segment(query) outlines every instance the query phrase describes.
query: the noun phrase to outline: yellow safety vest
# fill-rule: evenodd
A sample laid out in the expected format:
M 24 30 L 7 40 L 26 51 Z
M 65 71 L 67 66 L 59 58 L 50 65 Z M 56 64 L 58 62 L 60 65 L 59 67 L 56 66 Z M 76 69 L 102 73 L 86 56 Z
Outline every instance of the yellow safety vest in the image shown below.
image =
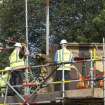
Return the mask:
M 0 78 L 0 88 L 6 87 L 7 83 L 8 80 L 9 82 L 11 75 L 8 73 L 3 74 Z
M 65 62 L 70 62 L 73 57 L 72 53 L 70 53 L 72 52 L 65 48 L 63 49 L 61 49 L 57 51 L 57 61 L 58 63 Z M 56 70 L 64 70 L 62 69 L 67 70 L 71 70 L 70 65 L 72 64 L 63 64 L 65 65 L 60 65 L 60 67 Z
M 23 58 L 21 59 L 20 60 L 19 55 L 16 50 L 16 48 L 12 53 L 9 58 L 10 62 L 10 67 L 16 68 L 25 66 L 25 63 Z

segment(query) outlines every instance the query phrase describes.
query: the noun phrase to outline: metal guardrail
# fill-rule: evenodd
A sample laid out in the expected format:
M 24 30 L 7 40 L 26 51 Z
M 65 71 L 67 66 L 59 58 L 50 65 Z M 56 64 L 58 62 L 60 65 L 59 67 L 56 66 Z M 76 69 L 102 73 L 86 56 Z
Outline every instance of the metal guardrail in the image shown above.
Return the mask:
M 39 65 L 27 67 L 28 68 L 34 68 L 45 67 L 54 66 L 58 66 L 63 64 L 67 64 L 70 63 L 68 64 L 73 63 L 87 62 L 91 62 L 92 60 L 93 59 L 89 59 L 87 60 L 83 60 L 71 62 L 64 62 L 57 64 L 52 63 L 43 65 Z M 47 82 L 47 81 L 51 76 L 52 75 L 48 76 L 44 81 L 43 79 L 42 83 L 46 82 L 48 84 L 60 84 L 64 83 L 65 85 L 65 83 L 78 82 L 82 80 L 72 80 L 64 81 L 66 80 L 62 81 L 51 82 Z M 30 86 L 30 87 L 37 84 L 33 83 L 29 83 L 31 84 L 25 83 L 27 84 L 17 85 L 12 86 L 13 90 L 15 87 L 23 87 Z M 11 70 L 1 70 L 0 72 L 7 72 L 10 71 L 8 72 L 17 71 L 19 70 L 19 71 L 27 69 L 26 68 L 25 66 L 24 68 L 20 68 L 16 69 L 12 68 Z M 88 79 L 86 78 L 85 77 L 84 81 L 89 81 L 89 82 L 97 80 L 93 78 L 90 79 L 89 77 Z M 105 60 L 99 59 L 95 60 L 98 61 L 103 61 Z M 56 72 L 56 71 L 57 70 L 53 71 Z M 34 94 L 33 92 L 32 96 Z M 94 88 L 93 86 L 92 88 Z M 103 79 L 103 78 L 102 77 L 102 79 Z M 40 87 L 39 86 L 39 88 L 40 88 Z M 17 94 L 17 93 L 16 92 L 16 94 Z M 20 95 L 21 95 L 21 94 L 20 93 Z M 19 95 L 19 97 L 20 97 L 20 96 Z M 25 100 L 24 99 L 24 101 L 25 101 Z

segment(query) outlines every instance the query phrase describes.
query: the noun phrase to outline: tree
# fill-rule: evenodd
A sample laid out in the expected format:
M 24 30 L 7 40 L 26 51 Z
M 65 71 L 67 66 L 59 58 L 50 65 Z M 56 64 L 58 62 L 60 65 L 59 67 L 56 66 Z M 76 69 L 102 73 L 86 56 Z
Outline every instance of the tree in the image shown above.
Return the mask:
M 98 37 L 98 40 L 102 40 L 102 36 L 103 38 L 105 35 L 105 30 L 104 32 L 105 26 L 105 1 L 103 0 L 102 3 L 103 4 L 102 7 L 103 7 L 99 14 L 95 17 L 94 16 L 93 23 L 95 28 L 98 33 L 96 37 Z
M 68 40 L 68 42 L 81 42 L 79 43 L 88 42 L 102 42 L 102 38 L 105 34 L 104 29 L 105 25 L 105 1 L 103 0 L 50 0 L 50 41 L 52 41 L 52 43 L 59 43 L 60 40 L 64 38 Z M 4 2 L 0 6 L 0 27 L 1 25 L 0 39 L 8 39 L 16 41 L 24 41 L 25 43 L 25 1 L 19 0 L 3 0 Z M 28 9 L 29 37 L 29 48 L 31 52 L 32 53 L 36 52 L 40 52 L 42 48 L 43 49 L 45 50 L 45 42 L 46 18 L 45 9 L 46 3 L 45 5 L 45 0 L 28 0 Z M 13 47 L 13 44 L 9 44 L 12 45 Z
M 14 41 L 25 42 L 25 1 L 17 0 L 4 0 L 3 4 L 0 5 L 0 17 L 1 33 L 0 38 L 3 43 L 6 44 L 4 40 L 5 40 L 9 39 Z M 43 47 L 43 45 L 45 46 L 43 38 L 45 38 L 45 6 L 44 8 L 45 4 L 44 3 L 39 1 L 40 0 L 31 0 L 29 1 L 28 2 L 28 16 L 29 32 L 29 46 L 30 50 L 32 53 L 35 52 L 40 51 L 40 47 Z M 14 43 L 10 44 L 11 43 L 6 43 L 13 46 Z M 3 60 L 3 59 L 2 55 L 0 58 Z M 6 61 L 5 58 L 4 61 Z M 44 43 L 39 43 L 42 42 Z
M 103 11 L 103 7 L 104 1 L 100 0 L 50 0 L 50 39 L 53 43 L 53 40 L 55 41 L 54 43 L 59 42 L 62 38 L 66 38 L 69 42 L 101 42 L 102 36 L 101 36 L 99 41 L 97 37 L 95 37 L 103 33 L 102 31 L 101 33 L 102 28 L 99 29 L 98 27 L 103 27 L 104 26 L 103 21 L 104 21 L 103 16 L 99 19 L 100 15 L 99 17 L 98 14 L 105 14 L 103 13 L 105 12 L 101 13 Z M 3 38 L 14 37 L 13 39 L 17 41 L 19 41 L 25 39 L 25 2 L 20 0 L 4 0 L 4 2 L 1 6 L 0 4 L 0 16 L 1 32 L 2 37 L 1 35 L 0 37 Z M 45 49 L 45 30 L 46 22 L 45 17 L 46 19 L 45 12 L 45 0 L 28 0 L 28 13 L 29 33 L 29 43 L 31 50 L 33 50 L 33 46 L 35 46 L 35 50 Z M 96 21 L 100 21 L 101 22 L 96 22 Z
M 51 34 L 55 35 L 56 37 L 56 38 L 55 42 L 59 42 L 62 38 L 64 38 L 68 39 L 69 42 L 99 42 L 98 38 L 96 38 L 96 36 L 98 33 L 92 21 L 97 14 L 99 14 L 102 9 L 102 1 L 100 0 L 61 0 L 63 1 L 57 0 L 59 1 L 54 0 L 52 1 L 51 12 L 51 17 L 50 15 L 51 23 Z M 101 40 L 100 41 L 101 43 Z

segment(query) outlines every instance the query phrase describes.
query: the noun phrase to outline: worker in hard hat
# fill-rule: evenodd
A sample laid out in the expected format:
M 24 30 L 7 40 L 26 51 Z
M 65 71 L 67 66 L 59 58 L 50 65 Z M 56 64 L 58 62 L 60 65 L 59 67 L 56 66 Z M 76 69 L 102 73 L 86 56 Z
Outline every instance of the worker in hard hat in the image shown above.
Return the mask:
M 67 41 L 64 39 L 60 41 L 60 43 L 61 49 L 56 51 L 54 59 L 54 61 L 56 64 L 70 62 L 73 60 L 73 55 L 71 51 L 67 49 Z M 56 78 L 55 77 L 56 81 L 62 81 L 63 79 L 62 80 L 63 76 L 62 78 L 63 72 L 64 69 L 64 79 L 66 80 L 70 80 L 70 69 L 71 71 L 70 65 L 72 64 L 68 63 L 70 64 L 63 64 L 59 65 L 58 69 L 57 67 Z M 62 86 L 58 84 L 57 86 L 56 84 L 55 90 L 61 90 L 61 88 Z M 65 85 L 65 89 L 67 90 L 71 87 L 68 86 L 70 85 L 66 83 Z
M 21 43 L 16 43 L 14 46 L 15 48 L 11 54 L 9 58 L 10 62 L 10 67 L 15 68 L 16 68 L 20 67 L 25 66 L 24 58 L 20 58 L 19 55 L 20 51 L 22 47 Z
M 10 68 L 11 66 L 13 70 L 16 70 L 12 72 L 12 77 L 11 84 L 15 85 L 19 84 L 23 82 L 24 72 L 22 69 L 25 69 L 25 56 L 24 58 L 25 52 L 24 54 L 22 53 L 26 51 L 24 51 L 22 52 L 23 47 L 22 44 L 17 42 L 17 44 L 16 42 L 14 46 L 15 48 L 9 57 L 10 63 Z
M 12 68 L 10 67 L 5 67 L 4 71 L 2 73 L 1 71 L 0 78 L 0 93 L 3 94 L 4 94 L 7 84 L 7 81 L 8 83 L 11 77 L 11 73 L 10 70 L 12 70 Z

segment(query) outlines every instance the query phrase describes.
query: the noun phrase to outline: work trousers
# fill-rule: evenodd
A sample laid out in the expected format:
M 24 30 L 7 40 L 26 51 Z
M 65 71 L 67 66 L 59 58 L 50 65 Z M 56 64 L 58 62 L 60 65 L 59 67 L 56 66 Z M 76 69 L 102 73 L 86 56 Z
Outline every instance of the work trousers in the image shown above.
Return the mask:
M 55 75 L 55 81 L 57 82 L 58 81 L 62 81 L 62 73 L 63 71 L 62 70 L 58 70 Z M 66 80 L 70 80 L 70 71 L 68 70 L 64 70 L 64 78 L 65 82 Z M 62 83 L 57 83 L 59 84 L 55 84 L 55 89 L 53 90 L 58 91 L 62 91 Z M 70 84 L 69 83 L 65 83 L 64 88 L 65 86 L 65 90 L 69 90 L 70 88 Z
M 24 72 L 22 71 L 13 71 L 12 74 L 10 82 L 11 85 L 21 85 L 23 83 L 24 77 Z M 15 87 L 16 91 L 19 91 L 17 92 L 22 93 L 22 87 Z M 16 93 L 12 92 L 10 93 L 13 95 Z M 10 89 L 10 91 L 11 91 L 11 90 Z

